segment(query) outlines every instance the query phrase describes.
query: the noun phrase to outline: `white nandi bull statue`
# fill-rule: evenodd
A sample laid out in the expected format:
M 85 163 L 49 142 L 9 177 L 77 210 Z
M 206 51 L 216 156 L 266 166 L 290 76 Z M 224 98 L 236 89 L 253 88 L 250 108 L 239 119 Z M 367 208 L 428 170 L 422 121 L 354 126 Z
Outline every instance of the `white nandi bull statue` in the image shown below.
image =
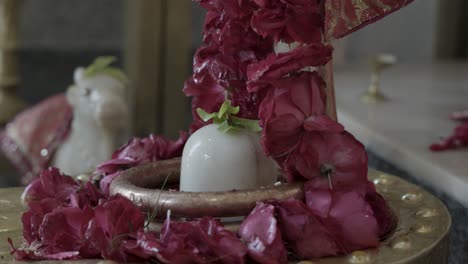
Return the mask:
M 75 70 L 74 81 L 65 94 L 60 94 L 47 99 L 19 114 L 12 122 L 8 124 L 0 137 L 0 146 L 5 155 L 19 170 L 22 175 L 22 182 L 27 183 L 38 175 L 41 170 L 50 166 L 55 166 L 68 175 L 76 175 L 93 172 L 97 164 L 110 158 L 114 150 L 125 142 L 128 137 L 129 119 L 129 111 L 126 99 L 126 89 L 127 79 L 121 70 L 109 66 L 115 59 L 111 57 L 100 57 L 95 60 L 93 64 L 86 68 L 79 67 Z

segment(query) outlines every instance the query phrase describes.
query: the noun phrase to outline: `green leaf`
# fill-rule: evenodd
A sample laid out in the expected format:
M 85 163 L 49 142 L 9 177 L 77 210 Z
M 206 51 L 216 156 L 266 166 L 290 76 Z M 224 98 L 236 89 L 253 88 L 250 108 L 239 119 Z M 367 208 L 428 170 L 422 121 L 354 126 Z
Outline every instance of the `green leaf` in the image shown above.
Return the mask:
M 227 101 L 224 101 L 220 108 L 218 113 L 217 116 L 218 118 L 222 118 L 230 109 L 232 107 L 231 105 L 231 101 L 229 100 L 225 100 Z
M 102 56 L 95 59 L 92 64 L 87 67 L 84 72 L 84 76 L 89 78 L 97 75 L 102 74 L 107 75 L 118 80 L 122 82 L 127 82 L 127 78 L 124 72 L 121 69 L 114 67 L 109 66 L 114 62 L 116 61 L 116 58 L 112 56 Z
M 223 122 L 218 125 L 218 130 L 220 130 L 220 131 L 225 133 L 229 131 L 230 127 L 230 126 L 227 120 L 224 120 Z
M 234 107 L 231 107 L 229 110 L 229 114 L 231 114 L 235 115 L 239 113 L 240 109 L 240 107 L 238 106 Z
M 204 110 L 201 108 L 197 108 L 197 113 L 204 122 L 206 122 L 210 120 L 216 116 L 216 115 L 215 111 L 214 113 L 208 113 Z
M 231 121 L 236 125 L 249 130 L 253 132 L 260 132 L 262 129 L 259 124 L 259 121 L 257 120 L 246 119 L 237 117 L 231 117 Z
M 97 67 L 98 68 L 105 68 L 109 66 L 111 64 L 116 61 L 116 58 L 113 56 L 99 56 L 101 57 L 97 57 L 93 63 L 93 65 Z
M 218 118 L 216 115 L 216 113 L 214 113 L 215 115 L 213 118 L 213 122 L 214 124 L 218 124 L 218 125 L 224 122 L 226 119 L 225 117 Z
M 94 75 L 95 75 L 96 72 L 98 72 L 107 67 L 113 62 L 116 60 L 115 57 L 109 56 L 101 56 L 103 57 L 99 57 L 94 60 L 93 63 L 86 68 L 84 73 L 86 77 L 90 77 Z
M 240 110 L 240 106 L 233 107 L 230 100 L 226 100 L 220 107 L 219 112 L 207 113 L 204 109 L 198 108 L 197 113 L 204 122 L 212 120 L 214 124 L 218 125 L 219 130 L 225 133 L 232 131 L 238 131 L 243 129 L 252 131 L 253 132 L 258 132 L 262 130 L 257 120 L 253 120 L 242 118 L 237 117 L 233 115 L 238 114 Z
M 109 67 L 102 70 L 101 73 L 107 75 L 120 81 L 124 83 L 128 80 L 124 72 L 121 70 L 117 68 L 111 67 Z

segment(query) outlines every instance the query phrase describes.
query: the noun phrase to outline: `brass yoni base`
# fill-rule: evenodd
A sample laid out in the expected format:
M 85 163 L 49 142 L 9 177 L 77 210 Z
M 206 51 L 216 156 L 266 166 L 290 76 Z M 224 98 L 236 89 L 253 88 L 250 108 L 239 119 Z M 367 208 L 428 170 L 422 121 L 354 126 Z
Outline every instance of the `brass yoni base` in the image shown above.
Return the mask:
M 393 264 L 442 264 L 447 263 L 449 245 L 448 243 L 451 220 L 449 213 L 441 201 L 421 188 L 407 182 L 397 177 L 371 170 L 368 177 L 375 182 L 378 190 L 387 200 L 399 219 L 398 226 L 393 234 L 381 244 L 380 248 L 354 252 L 348 256 L 298 262 L 302 264 L 343 264 L 347 263 L 364 264 L 370 263 Z M 11 237 L 17 245 L 21 239 L 22 228 L 20 218 L 24 209 L 21 204 L 20 199 L 23 188 L 0 189 L 0 262 L 12 260 L 6 241 L 7 237 Z M 109 261 L 85 260 L 83 261 L 64 261 L 59 263 L 113 263 Z M 54 263 L 42 261 L 36 263 Z

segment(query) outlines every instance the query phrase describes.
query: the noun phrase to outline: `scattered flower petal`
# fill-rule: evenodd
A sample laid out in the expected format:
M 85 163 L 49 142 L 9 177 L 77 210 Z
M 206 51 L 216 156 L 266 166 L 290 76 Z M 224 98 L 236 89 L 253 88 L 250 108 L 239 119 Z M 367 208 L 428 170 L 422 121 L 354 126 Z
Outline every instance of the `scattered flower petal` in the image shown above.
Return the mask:
M 441 151 L 460 148 L 468 146 L 468 122 L 464 122 L 456 127 L 452 135 L 441 140 L 440 142 L 434 143 L 430 145 L 430 149 L 433 151 Z
M 162 231 L 161 241 L 166 247 L 161 249 L 161 255 L 168 261 L 165 263 L 209 263 L 207 262 L 240 264 L 245 263 L 245 257 L 247 253 L 247 248 L 234 233 L 227 230 L 217 221 L 213 219 L 205 217 L 198 221 L 188 222 L 166 222 Z M 184 262 L 189 260 L 193 262 Z
M 143 214 L 131 201 L 124 197 L 119 195 L 115 195 L 96 207 L 94 210 L 94 217 L 89 223 L 88 229 L 86 231 L 86 237 L 91 246 L 99 250 L 104 258 L 125 262 L 129 260 L 129 259 L 122 246 L 122 242 L 132 233 L 137 231 L 143 228 L 145 219 Z
M 273 205 L 260 202 L 257 205 L 242 223 L 239 230 L 239 234 L 242 239 L 247 242 L 247 246 L 249 251 L 249 256 L 258 263 L 265 264 L 274 264 L 287 263 L 287 254 L 275 214 L 275 208 Z
M 329 231 L 329 227 L 319 218 L 312 213 L 302 201 L 292 199 L 280 202 L 276 205 L 276 207 L 278 214 L 278 219 L 283 236 L 288 244 L 288 246 L 299 259 L 306 259 L 323 257 L 328 256 L 335 256 L 345 252 L 338 242 L 339 240 L 337 236 Z

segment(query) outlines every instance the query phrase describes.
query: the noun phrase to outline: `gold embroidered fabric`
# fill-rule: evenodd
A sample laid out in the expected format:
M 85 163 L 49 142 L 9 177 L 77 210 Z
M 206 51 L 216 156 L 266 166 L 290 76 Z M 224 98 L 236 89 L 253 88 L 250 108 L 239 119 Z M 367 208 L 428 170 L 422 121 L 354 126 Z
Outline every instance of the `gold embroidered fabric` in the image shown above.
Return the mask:
M 411 3 L 414 0 L 325 0 L 324 9 L 325 7 L 325 33 L 327 40 L 336 39 L 346 36 L 350 33 L 378 20 L 395 11 Z

